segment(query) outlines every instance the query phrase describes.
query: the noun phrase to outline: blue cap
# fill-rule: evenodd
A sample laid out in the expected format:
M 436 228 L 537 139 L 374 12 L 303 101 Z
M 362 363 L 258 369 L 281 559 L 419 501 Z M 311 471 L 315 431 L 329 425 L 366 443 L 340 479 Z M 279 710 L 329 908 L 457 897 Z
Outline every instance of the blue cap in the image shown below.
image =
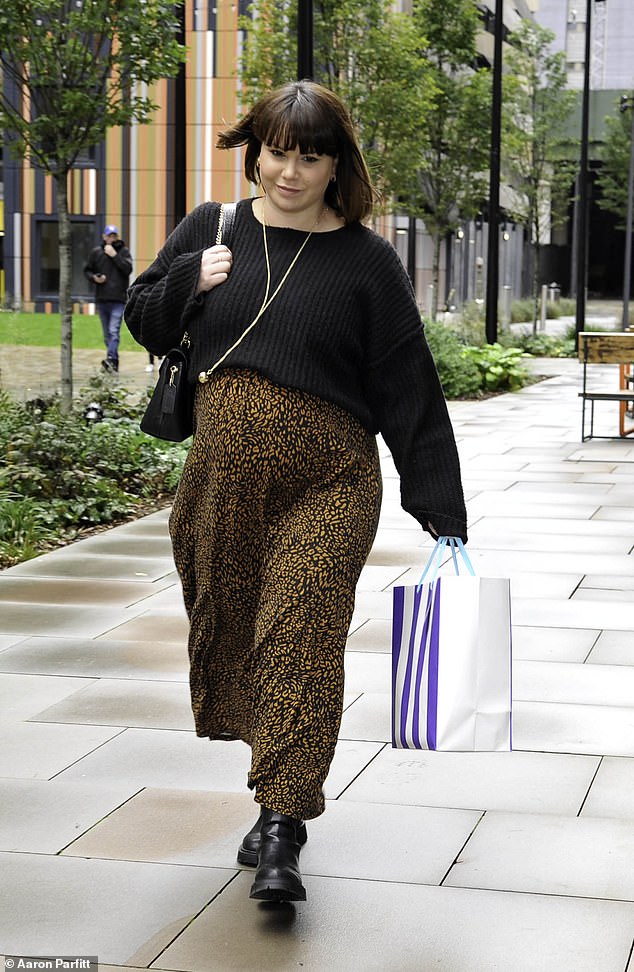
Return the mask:
M 103 235 L 109 235 L 114 234 L 118 236 L 119 234 L 118 227 L 114 225 L 107 225 L 104 230 Z

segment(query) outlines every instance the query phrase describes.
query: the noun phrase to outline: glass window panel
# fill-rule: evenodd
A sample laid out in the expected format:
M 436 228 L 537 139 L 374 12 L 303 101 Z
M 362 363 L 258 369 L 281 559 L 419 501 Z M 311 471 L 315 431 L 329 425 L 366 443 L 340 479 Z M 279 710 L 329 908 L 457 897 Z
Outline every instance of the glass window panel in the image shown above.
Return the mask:
M 96 238 L 96 231 L 95 222 L 81 222 L 72 224 L 73 245 L 72 250 L 72 278 L 71 287 L 73 295 L 93 295 L 93 288 L 84 275 L 83 268 L 91 249 L 101 241 L 100 237 Z
M 39 284 L 38 291 L 40 295 L 57 295 L 59 287 L 59 270 L 58 225 L 53 221 L 43 221 L 37 224 L 40 256 L 39 267 Z M 83 267 L 90 251 L 98 242 L 95 235 L 96 229 L 94 221 L 72 222 L 72 261 L 71 292 L 73 296 L 92 296 L 91 287 L 83 272 Z

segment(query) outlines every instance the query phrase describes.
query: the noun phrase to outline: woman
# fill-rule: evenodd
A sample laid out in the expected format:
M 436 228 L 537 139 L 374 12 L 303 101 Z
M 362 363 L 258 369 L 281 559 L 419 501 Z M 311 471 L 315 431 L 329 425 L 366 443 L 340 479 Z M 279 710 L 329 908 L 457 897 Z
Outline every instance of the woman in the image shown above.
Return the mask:
M 313 82 L 290 83 L 264 96 L 237 125 L 218 137 L 219 148 L 246 146 L 245 173 L 261 194 L 238 202 L 231 245 L 214 244 L 219 204 L 200 205 L 174 230 L 156 259 L 132 286 L 125 318 L 134 337 L 151 352 L 162 356 L 187 330 L 190 340 L 190 380 L 195 384 L 195 434 L 170 519 L 172 543 L 190 623 L 191 694 L 197 734 L 214 739 L 243 739 L 253 750 L 248 784 L 261 808 L 260 817 L 239 848 L 239 862 L 258 864 L 250 897 L 271 900 L 305 900 L 298 859 L 306 834 L 304 821 L 324 812 L 323 786 L 334 753 L 342 711 L 345 643 L 353 608 L 356 583 L 374 540 L 381 502 L 381 478 L 375 436 L 380 431 L 391 450 L 401 477 L 402 505 L 433 535 L 466 536 L 466 516 L 455 440 L 410 283 L 392 246 L 361 223 L 370 215 L 375 194 L 346 109 L 333 93 Z

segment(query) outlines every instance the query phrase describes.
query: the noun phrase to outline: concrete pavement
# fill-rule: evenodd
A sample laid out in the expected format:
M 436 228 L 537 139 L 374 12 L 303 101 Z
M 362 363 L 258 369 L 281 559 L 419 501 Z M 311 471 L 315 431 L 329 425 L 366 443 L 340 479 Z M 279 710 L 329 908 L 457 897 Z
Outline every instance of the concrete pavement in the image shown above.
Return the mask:
M 55 348 L 17 346 L 0 344 L 0 387 L 10 393 L 15 401 L 27 401 L 37 397 L 47 396 L 60 390 L 60 351 Z M 130 390 L 139 390 L 156 383 L 157 371 L 147 374 L 148 355 L 142 350 L 137 351 L 126 351 L 120 353 L 120 371 L 118 376 L 112 376 L 112 380 L 118 381 Z M 87 387 L 90 378 L 103 373 L 101 365 L 104 355 L 103 350 L 73 349 L 73 377 L 74 395 L 78 396 L 82 388 Z
M 309 840 L 301 855 L 308 902 L 278 907 L 248 900 L 251 872 L 236 865 L 235 849 L 256 812 L 245 783 L 249 753 L 243 744 L 198 741 L 192 730 L 187 681 L 186 621 L 166 535 L 167 510 L 70 545 L 0 574 L 0 888 L 0 947 L 7 955 L 98 954 L 101 967 L 153 968 L 186 972 L 429 972 L 634 972 L 634 440 L 580 442 L 579 364 L 555 360 L 539 367 L 552 376 L 518 393 L 476 402 L 453 402 L 450 407 L 462 458 L 470 524 L 470 555 L 479 573 L 511 577 L 514 630 L 514 753 L 446 754 L 391 750 L 389 718 L 391 585 L 416 580 L 432 546 L 398 504 L 398 482 L 389 454 L 382 448 L 385 494 L 379 534 L 359 584 L 347 655 L 346 705 L 336 757 L 327 784 L 328 812 L 309 824 Z M 605 432 L 617 432 L 616 405 L 603 405 L 598 420 Z M 615 368 L 598 366 L 596 383 L 615 386 Z

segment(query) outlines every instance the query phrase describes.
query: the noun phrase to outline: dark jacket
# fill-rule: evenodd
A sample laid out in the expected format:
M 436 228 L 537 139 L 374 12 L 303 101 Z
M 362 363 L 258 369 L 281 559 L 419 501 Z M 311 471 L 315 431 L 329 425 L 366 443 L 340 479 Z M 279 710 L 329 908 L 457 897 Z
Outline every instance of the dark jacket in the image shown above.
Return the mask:
M 92 250 L 84 266 L 84 272 L 89 282 L 95 285 L 95 298 L 97 302 L 111 301 L 116 302 L 125 302 L 129 278 L 133 268 L 131 254 L 124 241 L 119 239 L 112 244 L 116 251 L 115 257 L 110 257 L 104 250 L 106 244 L 103 242 Z M 96 274 L 105 274 L 107 280 L 102 284 L 96 283 L 94 279 Z

